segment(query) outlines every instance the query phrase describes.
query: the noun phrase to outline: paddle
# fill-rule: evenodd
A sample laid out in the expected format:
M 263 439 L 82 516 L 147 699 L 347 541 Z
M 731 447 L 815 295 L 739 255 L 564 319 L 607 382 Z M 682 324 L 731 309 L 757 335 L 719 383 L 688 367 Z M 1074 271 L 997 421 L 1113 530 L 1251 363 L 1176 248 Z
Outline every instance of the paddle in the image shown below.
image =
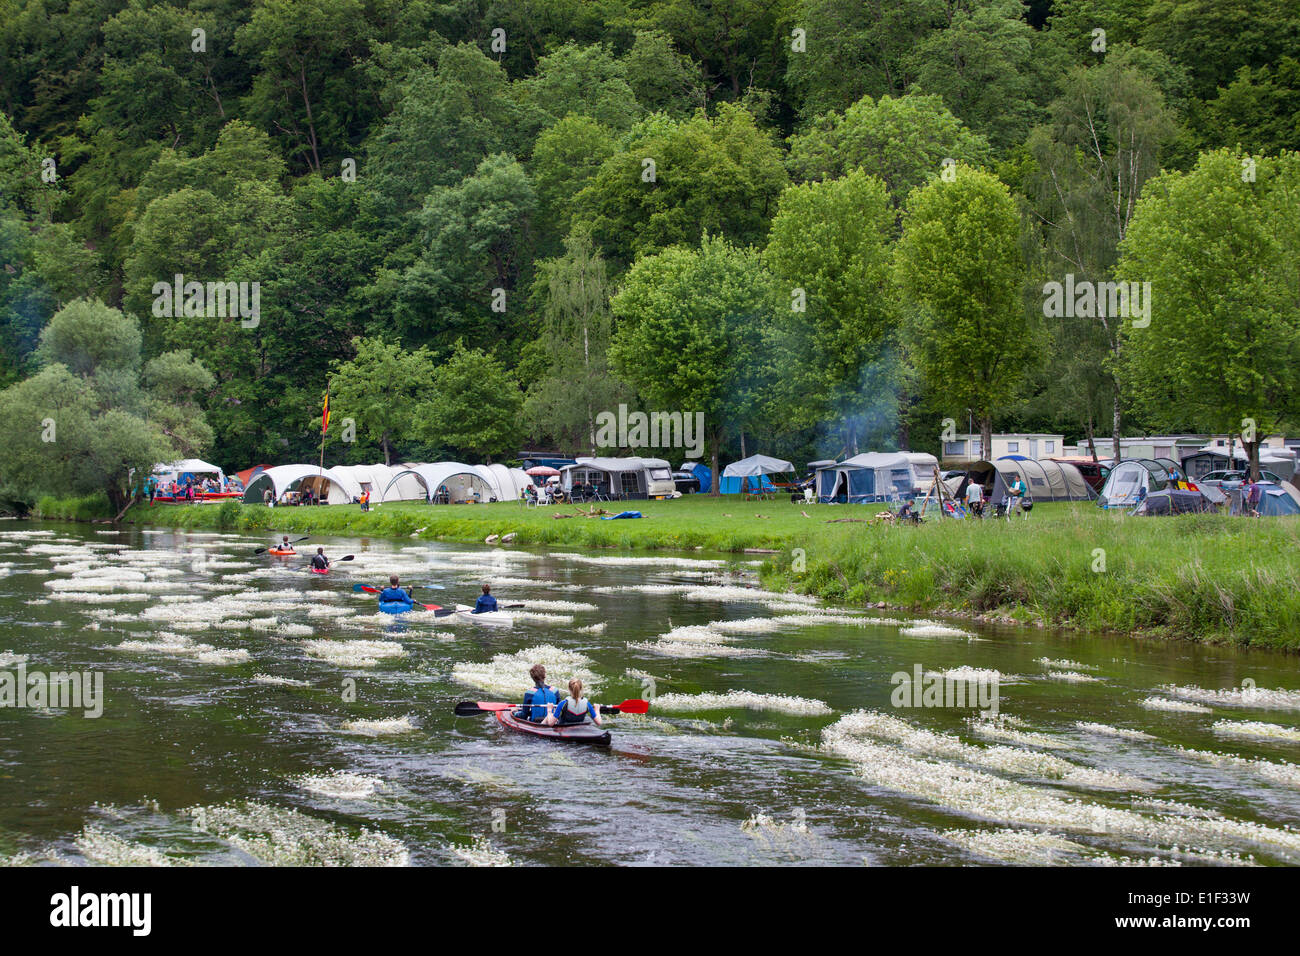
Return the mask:
M 435 616 L 442 617 L 457 613 L 474 613 L 472 609 L 458 610 L 460 609 L 443 608 L 438 611 Z M 525 604 L 520 603 L 516 604 L 502 605 L 498 606 L 498 610 L 523 608 Z
M 264 553 L 271 549 L 270 547 L 257 549 L 252 553 L 256 555 Z M 309 534 L 289 543 L 294 544 L 307 540 L 311 537 Z M 279 548 L 278 544 L 277 546 L 272 546 Z
M 519 703 L 461 701 L 456 704 L 454 709 L 457 716 L 472 716 L 506 710 L 511 710 L 524 706 Z M 644 714 L 648 712 L 649 702 L 642 699 L 628 699 L 616 705 L 600 705 L 599 709 L 601 714 L 615 714 L 619 713 L 636 714 Z
M 362 592 L 378 594 L 383 592 L 381 589 L 365 585 L 358 582 L 353 585 L 353 591 L 358 593 Z M 437 612 L 445 609 L 438 605 L 424 604 L 420 602 L 413 602 L 413 605 Z

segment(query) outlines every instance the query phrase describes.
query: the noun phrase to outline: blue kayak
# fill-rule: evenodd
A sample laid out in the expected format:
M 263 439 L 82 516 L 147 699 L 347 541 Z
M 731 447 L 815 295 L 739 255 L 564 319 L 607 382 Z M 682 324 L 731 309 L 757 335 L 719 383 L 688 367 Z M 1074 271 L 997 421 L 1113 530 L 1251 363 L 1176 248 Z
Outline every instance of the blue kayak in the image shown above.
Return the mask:
M 635 519 L 641 518 L 642 514 L 638 511 L 624 511 L 615 515 L 602 517 L 602 520 Z
M 412 610 L 416 605 L 395 601 L 379 601 L 379 609 L 381 612 L 395 615 L 407 612 Z

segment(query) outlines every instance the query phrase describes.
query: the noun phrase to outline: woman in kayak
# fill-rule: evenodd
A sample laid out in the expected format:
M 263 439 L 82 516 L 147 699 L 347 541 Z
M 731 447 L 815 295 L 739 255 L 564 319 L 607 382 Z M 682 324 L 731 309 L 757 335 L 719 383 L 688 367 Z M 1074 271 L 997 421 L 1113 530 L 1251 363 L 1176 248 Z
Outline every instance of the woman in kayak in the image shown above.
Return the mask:
M 522 707 L 514 713 L 517 718 L 542 723 L 549 720 L 553 722 L 552 713 L 559 699 L 556 689 L 546 684 L 546 671 L 544 665 L 536 664 L 530 668 L 529 675 L 534 683 L 534 689 L 525 693 Z
M 381 592 L 378 599 L 380 604 L 389 603 L 406 603 L 408 611 L 414 604 L 413 599 L 409 591 L 399 587 L 399 576 L 394 574 L 390 576 L 390 586 Z
M 495 612 L 498 608 L 496 599 L 490 594 L 490 586 L 487 584 L 482 584 L 482 593 L 477 600 L 475 607 L 471 613 L 476 614 L 491 612 Z
M 316 554 L 311 558 L 311 568 L 318 570 L 328 570 L 330 566 L 329 560 L 323 553 L 323 547 L 318 547 Z
M 589 716 L 598 727 L 601 723 L 598 711 L 590 701 L 582 696 L 583 686 L 581 680 L 575 678 L 569 681 L 570 696 L 555 708 L 554 714 L 543 722 L 549 724 L 566 725 L 584 723 Z

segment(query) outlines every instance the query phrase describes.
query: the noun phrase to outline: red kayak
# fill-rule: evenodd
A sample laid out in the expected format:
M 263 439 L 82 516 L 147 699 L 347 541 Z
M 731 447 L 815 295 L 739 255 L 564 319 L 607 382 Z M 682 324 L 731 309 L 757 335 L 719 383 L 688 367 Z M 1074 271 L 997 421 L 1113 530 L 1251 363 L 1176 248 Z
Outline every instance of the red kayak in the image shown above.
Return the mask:
M 590 721 L 579 724 L 548 726 L 517 718 L 510 710 L 497 710 L 495 715 L 499 723 L 510 729 L 554 740 L 572 743 L 581 743 L 604 747 L 610 745 L 611 734 Z
M 320 569 L 312 567 L 308 569 L 312 572 L 310 573 L 323 574 L 328 574 L 330 570 L 329 568 Z

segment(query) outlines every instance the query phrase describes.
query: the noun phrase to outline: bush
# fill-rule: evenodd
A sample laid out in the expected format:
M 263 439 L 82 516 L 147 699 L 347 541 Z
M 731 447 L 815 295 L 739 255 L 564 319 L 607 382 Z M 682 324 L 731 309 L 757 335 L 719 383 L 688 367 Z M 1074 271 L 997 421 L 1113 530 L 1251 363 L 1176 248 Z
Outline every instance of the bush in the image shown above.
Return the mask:
M 239 502 L 232 500 L 226 500 L 218 506 L 216 518 L 217 527 L 224 530 L 236 529 L 240 522 L 242 507 Z

